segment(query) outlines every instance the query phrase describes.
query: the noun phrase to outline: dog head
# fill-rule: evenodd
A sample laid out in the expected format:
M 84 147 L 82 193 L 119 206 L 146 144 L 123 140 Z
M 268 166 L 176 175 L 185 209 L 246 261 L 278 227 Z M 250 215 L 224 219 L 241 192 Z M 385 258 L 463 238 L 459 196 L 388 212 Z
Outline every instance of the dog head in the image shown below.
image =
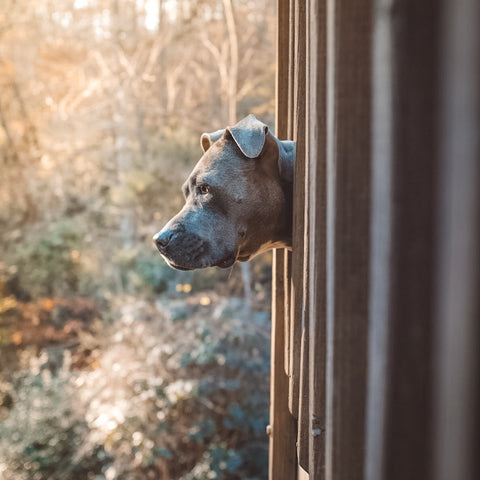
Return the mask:
M 236 260 L 245 261 L 262 252 L 274 247 L 289 247 L 291 240 L 291 203 L 295 146 L 294 142 L 279 140 L 270 133 L 267 126 L 250 115 L 232 127 L 202 135 L 201 142 L 204 154 L 182 187 L 186 202 L 180 212 L 167 223 L 154 237 L 154 242 L 169 265 L 180 270 L 189 270 L 211 266 L 230 267 Z

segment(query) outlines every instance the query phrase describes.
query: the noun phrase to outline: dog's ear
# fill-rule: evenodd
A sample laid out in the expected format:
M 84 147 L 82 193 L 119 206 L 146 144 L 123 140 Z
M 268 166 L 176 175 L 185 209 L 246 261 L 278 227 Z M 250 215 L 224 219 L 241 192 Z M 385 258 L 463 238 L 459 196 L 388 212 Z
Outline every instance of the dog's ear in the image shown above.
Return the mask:
M 211 133 L 203 133 L 201 136 L 201 146 L 204 152 L 205 153 L 212 145 L 214 143 L 224 135 L 225 129 L 221 129 Z
M 279 171 L 280 177 L 284 180 L 289 182 L 293 182 L 294 174 L 294 170 L 296 151 L 296 146 L 294 141 L 286 140 L 281 141 L 274 137 L 277 143 L 279 151 L 278 164 Z
M 235 125 L 226 129 L 228 133 L 232 136 L 235 142 L 244 155 L 248 158 L 253 159 L 259 157 L 264 147 L 266 136 L 268 132 L 268 126 L 257 119 L 254 115 L 250 114 Z

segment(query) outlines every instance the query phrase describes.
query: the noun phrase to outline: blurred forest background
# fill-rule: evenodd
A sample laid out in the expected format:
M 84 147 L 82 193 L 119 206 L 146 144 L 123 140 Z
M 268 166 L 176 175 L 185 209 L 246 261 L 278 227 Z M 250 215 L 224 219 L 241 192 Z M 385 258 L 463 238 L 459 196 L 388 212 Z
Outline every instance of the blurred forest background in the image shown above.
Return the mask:
M 273 126 L 275 51 L 275 0 L 0 0 L 0 478 L 7 480 L 143 480 L 263 479 L 267 477 L 269 358 L 270 261 L 267 255 L 250 263 L 251 277 L 237 265 L 228 270 L 210 269 L 181 273 L 168 268 L 155 250 L 150 238 L 183 204 L 180 186 L 200 156 L 199 133 L 223 128 L 251 112 Z

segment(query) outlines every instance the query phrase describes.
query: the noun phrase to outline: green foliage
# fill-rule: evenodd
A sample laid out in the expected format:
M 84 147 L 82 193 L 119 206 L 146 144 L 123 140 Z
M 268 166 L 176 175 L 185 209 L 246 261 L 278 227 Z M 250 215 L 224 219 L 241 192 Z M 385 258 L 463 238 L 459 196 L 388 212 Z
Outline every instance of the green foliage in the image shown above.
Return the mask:
M 240 270 L 239 266 L 228 270 L 216 268 L 208 268 L 191 271 L 180 271 L 170 268 L 156 250 L 149 245 L 140 244 L 133 247 L 113 249 L 112 263 L 118 271 L 121 279 L 123 288 L 127 291 L 144 292 L 149 292 L 157 294 L 167 293 L 174 296 L 180 292 L 189 293 L 195 293 L 214 289 L 223 294 L 241 294 L 243 288 Z M 183 290 L 176 290 L 180 286 L 188 286 Z
M 244 460 L 238 452 L 227 448 L 223 445 L 214 445 L 204 453 L 201 459 L 190 472 L 183 476 L 182 476 L 180 480 L 222 480 L 230 473 L 237 472 L 242 465 Z
M 8 395 L 13 399 L 7 409 L 0 409 L 0 467 L 6 469 L 6 480 L 90 478 L 95 475 L 100 479 L 148 478 L 194 480 L 205 479 L 238 480 L 242 478 L 262 479 L 267 459 L 265 427 L 268 422 L 268 372 L 261 366 L 268 363 L 268 322 L 245 321 L 241 303 L 233 299 L 220 298 L 209 292 L 213 302 L 205 307 L 199 304 L 205 293 L 191 294 L 186 317 L 180 322 L 165 309 L 178 305 L 174 299 L 167 303 L 151 303 L 125 296 L 109 305 L 116 320 L 97 337 L 101 342 L 91 353 L 96 360 L 86 368 L 75 367 L 67 349 L 61 368 L 53 372 L 56 352 L 43 351 L 39 357 L 32 356 L 13 382 Z M 92 349 L 91 341 L 80 340 L 86 344 L 78 347 Z
M 127 206 L 135 201 L 135 199 L 143 194 L 151 186 L 155 179 L 152 173 L 144 170 L 130 170 L 121 173 L 119 185 L 111 188 L 110 191 L 111 198 L 114 203 L 121 206 Z
M 156 251 L 148 250 L 136 258 L 132 271 L 136 273 L 141 282 L 141 286 L 145 289 L 150 289 L 156 293 L 162 293 L 167 291 L 169 287 L 174 286 L 177 280 L 185 283 L 189 279 L 191 275 L 187 273 L 180 273 L 170 268 Z
M 72 391 L 69 379 L 68 359 L 58 374 L 52 375 L 46 364 L 47 356 L 43 355 L 37 360 L 32 360 L 29 373 L 18 379 L 16 394 L 13 398 L 13 405 L 6 419 L 0 423 L 0 465 L 4 480 L 47 480 L 54 478 L 61 480 L 68 480 L 72 478 L 86 478 L 90 474 L 100 474 L 108 459 L 101 444 L 88 444 L 86 449 L 85 441 L 88 431 L 85 419 L 72 408 L 73 404 Z
M 82 273 L 78 257 L 83 241 L 84 233 L 79 223 L 71 219 L 64 219 L 50 224 L 36 232 L 29 233 L 28 241 L 24 241 L 18 245 L 13 257 L 13 262 L 18 269 L 19 282 L 22 288 L 34 297 L 49 296 L 77 293 L 79 289 L 79 278 Z
M 244 294 L 240 268 L 180 272 L 170 269 L 151 246 L 151 237 L 184 204 L 180 186 L 200 156 L 199 133 L 227 125 L 226 59 L 210 53 L 222 50 L 229 35 L 217 1 L 201 1 L 203 8 L 185 9 L 182 2 L 157 2 L 160 9 L 156 25 L 147 25 L 151 12 L 147 2 L 119 0 L 114 12 L 101 2 L 45 1 L 16 0 L 2 14 L 2 43 L 2 126 L 0 132 L 0 246 L 3 256 L 0 263 L 0 474 L 1 480 L 188 480 L 215 479 L 230 480 L 266 478 L 267 438 L 264 431 L 268 413 L 269 273 L 266 262 L 253 264 L 255 314 L 247 311 L 239 297 Z M 239 59 L 238 118 L 252 111 L 266 121 L 273 120 L 274 58 L 274 0 L 236 2 L 235 11 L 240 51 L 256 53 Z M 100 309 L 81 307 L 87 296 Z M 72 351 L 72 361 L 60 361 Z
M 188 175 L 192 167 L 201 156 L 201 149 L 199 145 L 197 134 L 190 131 L 173 132 L 156 130 L 151 132 L 150 147 L 147 158 L 133 158 L 131 168 L 120 173 L 118 183 L 109 189 L 110 199 L 114 205 L 125 206 L 135 206 L 146 214 L 153 212 L 161 213 L 166 219 L 176 212 L 184 202 L 180 187 Z

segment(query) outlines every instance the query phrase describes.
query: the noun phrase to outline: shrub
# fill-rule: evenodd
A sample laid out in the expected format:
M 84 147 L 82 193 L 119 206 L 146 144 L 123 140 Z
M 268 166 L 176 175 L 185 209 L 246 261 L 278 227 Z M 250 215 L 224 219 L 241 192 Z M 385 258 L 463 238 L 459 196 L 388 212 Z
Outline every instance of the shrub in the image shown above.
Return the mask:
M 78 260 L 84 234 L 78 223 L 70 219 L 65 219 L 48 225 L 38 232 L 32 232 L 28 241 L 24 241 L 18 245 L 13 256 L 14 263 L 18 268 L 18 275 L 20 286 L 34 297 L 49 297 L 77 293 L 79 285 L 79 278 L 82 273 L 80 264 Z
M 103 467 L 108 459 L 101 444 L 85 444 L 88 430 L 84 417 L 72 408 L 72 390 L 70 380 L 69 361 L 67 360 L 59 373 L 55 376 L 45 367 L 49 357 L 45 355 L 33 360 L 29 372 L 17 379 L 16 391 L 13 397 L 13 406 L 0 426 L 0 471 L 4 480 L 48 480 L 54 478 L 58 480 L 69 480 L 73 478 L 89 478 L 89 474 L 101 473 Z

